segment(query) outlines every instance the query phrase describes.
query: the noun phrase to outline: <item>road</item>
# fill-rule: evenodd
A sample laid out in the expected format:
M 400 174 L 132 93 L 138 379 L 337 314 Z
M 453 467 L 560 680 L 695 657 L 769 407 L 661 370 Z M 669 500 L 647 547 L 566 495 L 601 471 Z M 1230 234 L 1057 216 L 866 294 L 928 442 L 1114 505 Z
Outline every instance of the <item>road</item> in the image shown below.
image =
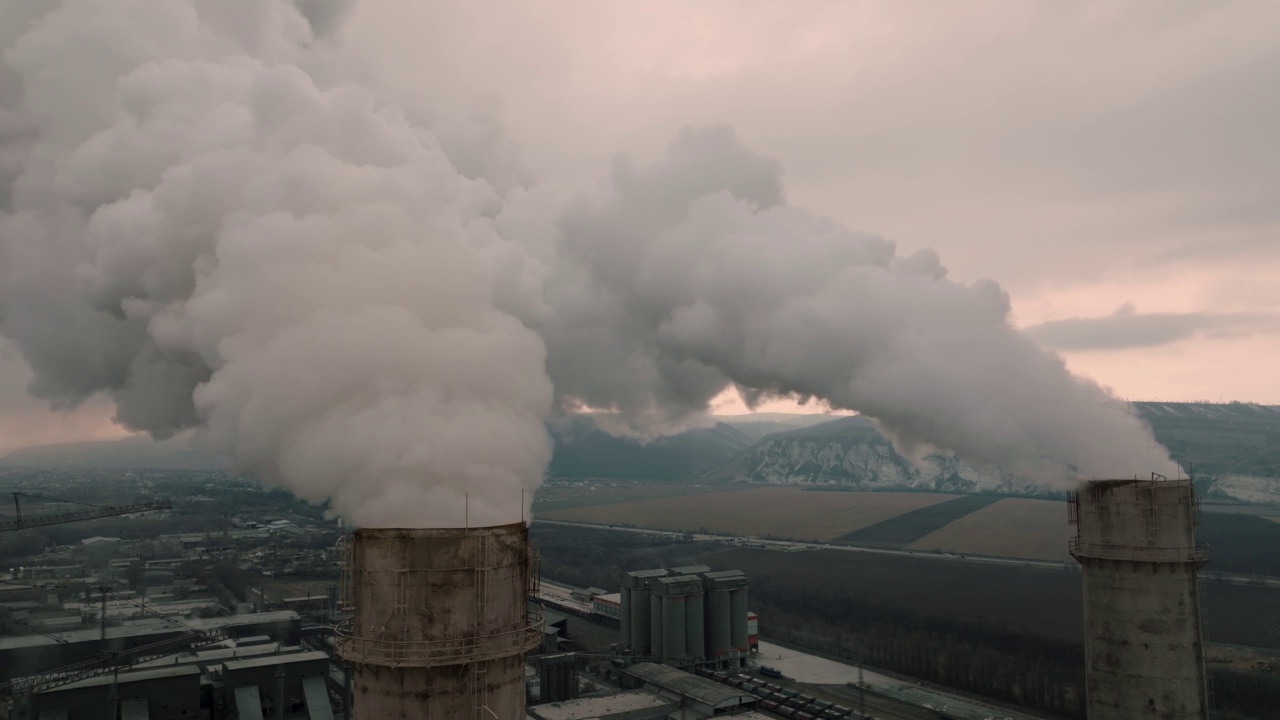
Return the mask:
M 689 534 L 695 542 L 738 543 L 745 547 L 756 547 L 769 550 L 787 552 L 822 550 L 874 554 L 1021 567 L 1027 567 L 1078 572 L 1080 567 L 1073 562 L 994 557 L 887 548 L 880 548 L 811 542 L 769 540 L 760 538 L 708 533 Z M 592 523 L 535 519 L 535 523 L 592 529 L 605 529 L 651 536 L 685 535 L 686 533 L 661 529 L 625 527 Z M 1202 573 L 1204 581 L 1232 584 L 1280 588 L 1280 578 L 1220 573 Z

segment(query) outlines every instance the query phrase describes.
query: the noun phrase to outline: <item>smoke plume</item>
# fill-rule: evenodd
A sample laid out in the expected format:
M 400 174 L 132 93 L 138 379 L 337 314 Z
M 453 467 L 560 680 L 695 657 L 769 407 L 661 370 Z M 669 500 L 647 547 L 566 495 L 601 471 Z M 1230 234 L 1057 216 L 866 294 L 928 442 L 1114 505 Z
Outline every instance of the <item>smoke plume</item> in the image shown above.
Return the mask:
M 744 148 L 729 127 L 688 130 L 652 165 L 618 158 L 606 189 L 573 194 L 528 183 L 491 108 L 460 125 L 388 100 L 349 69 L 339 49 L 347 2 L 233 0 L 69 0 L 9 4 L 0 15 L 0 331 L 18 345 L 35 375 L 31 393 L 63 407 L 106 392 L 124 426 L 162 436 L 190 427 L 243 470 L 285 486 L 365 526 L 492 524 L 520 519 L 550 457 L 545 420 L 581 407 L 616 411 L 631 433 L 652 436 L 701 421 L 712 398 L 732 386 L 750 400 L 779 395 L 817 398 L 873 417 L 905 451 L 945 450 L 1040 481 L 1169 469 L 1168 456 L 1124 406 L 1011 327 L 1007 298 L 997 285 L 954 283 L 933 253 L 898 256 L 892 243 L 786 206 L 779 165 Z

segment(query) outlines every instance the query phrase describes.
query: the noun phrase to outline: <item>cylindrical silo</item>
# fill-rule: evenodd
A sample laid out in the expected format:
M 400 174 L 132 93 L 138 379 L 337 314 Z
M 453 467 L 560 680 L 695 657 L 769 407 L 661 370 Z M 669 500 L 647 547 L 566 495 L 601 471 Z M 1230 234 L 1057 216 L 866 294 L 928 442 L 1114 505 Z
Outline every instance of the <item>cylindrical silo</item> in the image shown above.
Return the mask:
M 732 649 L 731 630 L 731 590 L 713 589 L 708 594 L 709 651 L 712 656 L 723 655 Z
M 686 652 L 690 656 L 698 658 L 705 658 L 706 652 L 704 617 L 704 599 L 701 593 L 688 596 L 685 599 Z
M 1070 550 L 1083 569 L 1086 667 L 1086 700 L 1089 720 L 1134 720 L 1164 718 L 1195 720 L 1209 717 L 1197 573 L 1208 557 L 1195 543 L 1197 505 L 1190 481 L 1148 480 L 1109 480 L 1089 482 L 1070 501 L 1071 520 L 1078 526 Z
M 631 612 L 632 608 L 631 597 L 631 588 L 626 586 L 622 586 L 620 596 L 620 614 L 619 618 L 620 632 L 620 641 L 623 646 L 631 646 Z
M 356 720 L 411 717 L 432 720 L 480 717 L 523 718 L 525 701 L 523 655 L 541 641 L 541 628 L 529 620 L 526 600 L 530 568 L 530 553 L 525 523 L 464 529 L 359 529 L 354 534 L 352 550 L 352 589 L 355 601 L 355 617 L 336 628 L 337 653 L 354 667 L 353 709 Z
M 630 595 L 631 601 L 631 640 L 634 652 L 643 655 L 649 653 L 651 649 L 651 602 L 649 587 L 638 584 L 632 587 Z
M 685 597 L 677 595 L 667 595 L 662 598 L 663 610 L 663 652 L 662 657 L 672 659 L 680 658 L 686 656 L 685 637 L 686 630 L 685 603 Z
M 650 597 L 650 654 L 657 658 L 665 657 L 663 624 L 664 622 L 662 597 L 657 593 L 652 591 L 657 588 L 651 588 Z
M 747 650 L 749 646 L 747 624 L 747 615 L 748 611 L 747 600 L 747 590 L 744 586 L 731 591 L 731 643 L 734 649 L 741 650 Z

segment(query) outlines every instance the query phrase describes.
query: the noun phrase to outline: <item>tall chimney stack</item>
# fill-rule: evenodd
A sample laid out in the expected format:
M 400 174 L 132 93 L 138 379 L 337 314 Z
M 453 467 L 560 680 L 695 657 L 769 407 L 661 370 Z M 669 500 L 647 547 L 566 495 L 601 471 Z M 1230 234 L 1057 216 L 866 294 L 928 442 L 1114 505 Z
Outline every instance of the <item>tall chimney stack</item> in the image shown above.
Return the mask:
M 541 640 L 541 628 L 528 617 L 527 593 L 536 577 L 524 522 L 501 526 L 463 529 L 362 529 L 355 531 L 350 548 L 349 585 L 355 604 L 355 617 L 336 628 L 337 653 L 353 665 L 353 714 L 356 719 L 412 718 L 426 720 L 515 720 L 524 718 L 525 697 L 523 660 L 525 653 Z
M 1089 720 L 1207 719 L 1209 714 L 1201 619 L 1198 573 L 1208 554 L 1196 544 L 1194 533 L 1198 520 L 1198 504 L 1191 482 L 1154 476 L 1152 480 L 1102 480 L 1089 482 L 1069 500 L 1070 521 L 1078 528 L 1069 548 L 1083 569 L 1087 707 Z

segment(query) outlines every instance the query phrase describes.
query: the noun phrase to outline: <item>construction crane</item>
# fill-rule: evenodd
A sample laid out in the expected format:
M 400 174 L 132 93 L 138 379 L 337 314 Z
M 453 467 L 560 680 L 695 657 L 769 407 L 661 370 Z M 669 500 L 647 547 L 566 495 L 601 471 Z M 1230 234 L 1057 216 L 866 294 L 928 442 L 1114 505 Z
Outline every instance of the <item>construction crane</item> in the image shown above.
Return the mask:
M 164 501 L 117 506 L 92 504 L 51 498 L 23 493 L 12 492 L 15 515 L 14 520 L 0 522 L 0 531 L 15 531 L 59 524 L 146 512 L 172 509 L 172 504 Z M 24 498 L 81 505 L 91 509 L 71 512 L 23 518 L 20 498 Z

